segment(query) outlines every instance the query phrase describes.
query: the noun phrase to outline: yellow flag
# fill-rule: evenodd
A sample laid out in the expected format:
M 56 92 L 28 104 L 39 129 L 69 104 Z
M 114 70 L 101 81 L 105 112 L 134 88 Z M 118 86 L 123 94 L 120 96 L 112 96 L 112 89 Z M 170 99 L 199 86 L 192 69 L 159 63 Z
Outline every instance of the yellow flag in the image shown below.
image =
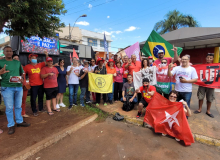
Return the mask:
M 107 75 L 91 73 L 88 73 L 89 83 L 89 85 L 88 90 L 92 92 L 101 93 L 112 93 L 113 89 L 113 75 L 111 74 Z

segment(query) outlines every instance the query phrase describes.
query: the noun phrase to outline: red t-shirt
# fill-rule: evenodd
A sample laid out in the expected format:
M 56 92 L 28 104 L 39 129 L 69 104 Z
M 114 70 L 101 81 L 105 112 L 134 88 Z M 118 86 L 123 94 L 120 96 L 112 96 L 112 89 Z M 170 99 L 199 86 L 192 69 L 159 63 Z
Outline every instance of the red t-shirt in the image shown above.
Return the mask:
M 43 80 L 41 78 L 40 73 L 42 68 L 45 67 L 45 62 L 40 62 L 42 63 L 39 63 L 34 66 L 31 64 L 26 65 L 24 68 L 25 75 L 26 74 L 28 74 L 29 80 L 30 85 L 33 86 L 38 86 L 43 84 Z
M 162 58 L 167 60 L 167 65 L 169 65 L 171 63 L 172 59 L 173 58 L 167 57 Z M 160 63 L 161 65 L 161 61 L 158 59 L 153 62 L 158 66 Z
M 140 91 L 142 94 L 142 96 L 147 103 L 149 103 L 151 101 L 152 97 L 153 96 L 148 95 L 148 92 L 155 91 L 156 93 L 156 88 L 155 87 L 150 85 L 148 90 L 143 88 L 143 86 L 140 87 Z
M 122 66 L 123 70 L 123 78 L 127 78 L 128 72 L 128 67 L 126 70 L 125 65 L 129 64 L 128 63 L 124 63 Z
M 129 74 L 131 74 L 133 77 L 133 70 L 135 72 L 139 72 L 141 68 L 141 62 L 140 61 L 136 61 L 134 64 L 133 61 L 129 67 L 128 66 Z
M 49 73 L 54 73 L 53 77 L 52 75 L 51 77 L 50 75 L 45 78 L 44 81 L 44 88 L 53 88 L 58 87 L 57 78 L 57 76 L 59 73 L 56 67 L 48 68 L 50 67 L 44 67 L 43 69 L 42 67 L 41 74 L 41 75 Z

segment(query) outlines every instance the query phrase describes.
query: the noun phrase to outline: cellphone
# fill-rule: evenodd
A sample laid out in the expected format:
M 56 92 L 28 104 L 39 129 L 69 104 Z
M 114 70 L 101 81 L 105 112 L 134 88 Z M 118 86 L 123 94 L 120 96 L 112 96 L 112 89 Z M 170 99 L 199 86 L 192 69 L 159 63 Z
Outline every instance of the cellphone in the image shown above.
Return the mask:
M 183 79 L 182 75 L 181 77 L 180 75 L 179 79 Z

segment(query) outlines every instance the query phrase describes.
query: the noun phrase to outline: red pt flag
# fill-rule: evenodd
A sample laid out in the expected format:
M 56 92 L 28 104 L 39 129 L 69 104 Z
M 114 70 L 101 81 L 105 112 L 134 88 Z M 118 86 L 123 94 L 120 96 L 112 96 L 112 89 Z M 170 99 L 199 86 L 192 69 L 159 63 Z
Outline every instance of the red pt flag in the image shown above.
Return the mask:
M 168 100 L 162 96 L 158 93 L 155 93 L 151 101 L 146 109 L 146 113 L 144 118 L 144 122 L 150 125 L 154 128 L 156 133 L 163 133 L 179 139 L 184 141 L 185 145 L 191 145 L 191 143 L 194 143 L 194 139 L 192 134 L 187 120 L 186 117 L 183 106 L 181 102 L 172 102 Z

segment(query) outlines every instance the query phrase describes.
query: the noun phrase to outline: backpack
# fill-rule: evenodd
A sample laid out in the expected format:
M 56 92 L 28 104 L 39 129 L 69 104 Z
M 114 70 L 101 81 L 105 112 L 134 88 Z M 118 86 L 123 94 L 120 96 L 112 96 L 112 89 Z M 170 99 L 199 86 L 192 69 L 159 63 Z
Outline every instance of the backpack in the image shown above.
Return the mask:
M 124 103 L 122 107 L 122 110 L 127 111 L 127 112 L 132 110 L 134 107 L 134 103 L 128 101 L 132 98 L 130 97 L 126 97 L 126 101 Z

